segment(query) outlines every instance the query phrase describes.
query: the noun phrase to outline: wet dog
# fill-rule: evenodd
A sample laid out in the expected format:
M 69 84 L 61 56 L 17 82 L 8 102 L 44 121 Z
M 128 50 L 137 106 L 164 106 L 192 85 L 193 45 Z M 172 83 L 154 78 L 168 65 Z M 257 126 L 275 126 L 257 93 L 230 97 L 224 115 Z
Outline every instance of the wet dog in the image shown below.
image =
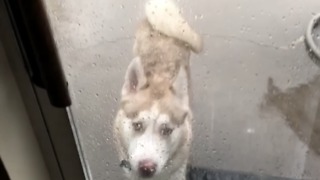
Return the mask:
M 190 106 L 190 72 L 189 61 L 191 52 L 199 53 L 202 49 L 202 39 L 190 26 L 182 16 L 180 10 L 175 3 L 169 0 L 150 0 L 145 5 L 145 10 L 146 18 L 139 24 L 136 32 L 134 45 L 133 49 L 135 58 L 132 60 L 127 69 L 123 86 L 121 92 L 121 100 L 120 107 L 114 122 L 114 134 L 121 164 L 128 178 L 135 180 L 145 178 L 167 180 L 184 180 L 185 176 L 192 136 L 192 112 Z

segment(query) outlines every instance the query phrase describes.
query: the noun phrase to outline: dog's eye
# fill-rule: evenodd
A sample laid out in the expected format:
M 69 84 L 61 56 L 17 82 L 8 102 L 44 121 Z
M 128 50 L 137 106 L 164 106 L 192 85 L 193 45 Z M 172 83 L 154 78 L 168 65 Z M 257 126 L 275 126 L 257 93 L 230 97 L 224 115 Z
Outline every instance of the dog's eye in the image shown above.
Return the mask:
M 136 123 L 133 123 L 133 126 L 134 130 L 138 132 L 142 130 L 143 128 L 143 124 L 140 122 Z
M 165 126 L 165 127 L 161 129 L 161 134 L 165 136 L 167 136 L 171 135 L 171 134 L 173 131 L 173 129 Z

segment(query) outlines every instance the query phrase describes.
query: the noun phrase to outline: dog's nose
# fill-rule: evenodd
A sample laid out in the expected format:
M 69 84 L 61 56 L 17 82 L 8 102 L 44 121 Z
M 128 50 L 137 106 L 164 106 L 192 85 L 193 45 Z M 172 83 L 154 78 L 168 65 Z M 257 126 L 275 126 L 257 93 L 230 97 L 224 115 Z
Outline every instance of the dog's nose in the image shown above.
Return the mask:
M 144 178 L 148 178 L 152 177 L 155 173 L 156 171 L 156 167 L 157 165 L 150 160 L 146 160 L 139 162 L 139 170 L 140 176 Z

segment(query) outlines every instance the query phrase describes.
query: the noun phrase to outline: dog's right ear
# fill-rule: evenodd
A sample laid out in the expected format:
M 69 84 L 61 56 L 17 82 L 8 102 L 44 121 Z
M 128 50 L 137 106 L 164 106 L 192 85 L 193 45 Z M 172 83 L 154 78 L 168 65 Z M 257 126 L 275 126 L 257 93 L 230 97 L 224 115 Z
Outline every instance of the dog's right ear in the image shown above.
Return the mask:
M 127 95 L 136 93 L 139 89 L 145 85 L 146 81 L 145 73 L 144 72 L 140 57 L 137 57 L 133 59 L 129 65 L 126 72 L 124 86 L 123 84 L 122 91 L 122 96 L 126 96 Z

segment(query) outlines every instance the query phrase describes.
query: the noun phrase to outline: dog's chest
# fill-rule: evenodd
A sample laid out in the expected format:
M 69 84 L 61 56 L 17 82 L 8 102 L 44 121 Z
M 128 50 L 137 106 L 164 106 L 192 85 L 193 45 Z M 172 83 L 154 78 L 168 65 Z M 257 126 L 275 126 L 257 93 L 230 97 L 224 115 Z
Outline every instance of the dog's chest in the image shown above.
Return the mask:
M 147 180 L 186 180 L 186 168 L 182 168 L 180 169 L 174 173 L 172 174 L 164 174 L 160 176 L 152 177 L 154 178 L 150 178 Z M 131 180 L 146 180 L 142 178 L 140 178 L 136 176 L 135 177 L 129 174 L 127 174 L 127 177 Z

